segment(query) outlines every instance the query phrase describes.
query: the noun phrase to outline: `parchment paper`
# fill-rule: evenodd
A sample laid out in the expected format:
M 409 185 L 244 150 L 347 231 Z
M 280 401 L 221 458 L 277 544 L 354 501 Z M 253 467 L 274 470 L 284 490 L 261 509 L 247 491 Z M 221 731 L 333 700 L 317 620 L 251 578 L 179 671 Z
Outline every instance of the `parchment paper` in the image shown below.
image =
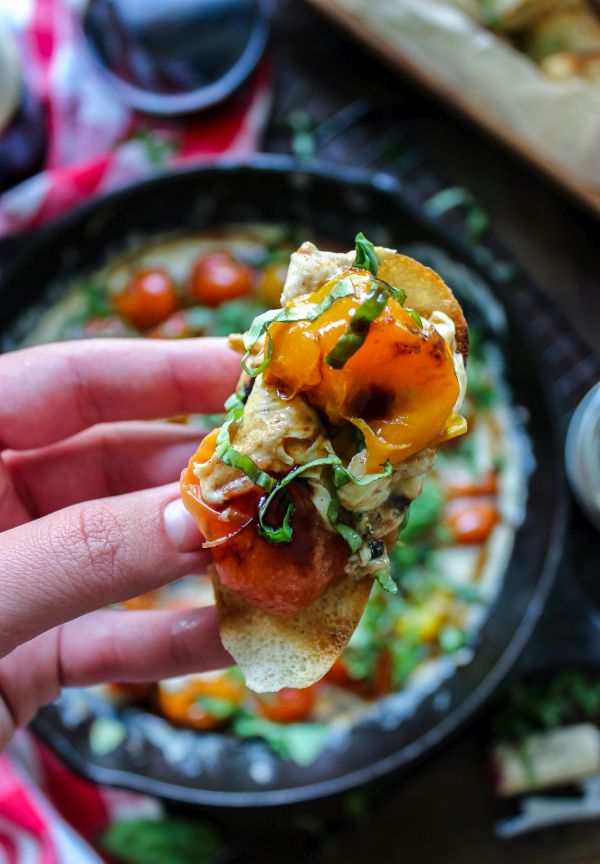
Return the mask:
M 560 171 L 595 189 L 600 189 L 600 87 L 577 77 L 566 81 L 554 81 L 546 77 L 529 58 L 483 27 L 460 9 L 442 0 L 335 0 L 339 6 L 362 19 L 365 26 L 418 67 L 470 102 L 475 109 L 494 118 L 511 134 L 554 162 Z

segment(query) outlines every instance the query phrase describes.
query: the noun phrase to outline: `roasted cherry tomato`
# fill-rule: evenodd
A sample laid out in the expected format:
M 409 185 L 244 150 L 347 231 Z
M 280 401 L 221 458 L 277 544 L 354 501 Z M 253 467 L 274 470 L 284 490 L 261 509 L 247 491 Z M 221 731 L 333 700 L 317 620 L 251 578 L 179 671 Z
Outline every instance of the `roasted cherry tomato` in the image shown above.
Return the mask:
M 260 280 L 258 286 L 258 294 L 261 300 L 268 306 L 272 308 L 277 308 L 280 304 L 280 299 L 283 289 L 287 272 L 287 263 L 277 262 L 265 265 L 262 269 Z
M 385 647 L 380 653 L 377 658 L 372 684 L 371 697 L 376 698 L 390 692 L 392 688 L 393 664 L 392 655 Z
M 259 713 L 265 718 L 278 723 L 286 723 L 301 722 L 309 718 L 315 703 L 316 695 L 316 687 L 314 685 L 304 689 L 284 688 L 274 694 L 256 696 Z
M 175 723 L 202 730 L 209 730 L 218 728 L 226 723 L 232 714 L 242 703 L 246 694 L 245 686 L 235 673 L 229 671 L 221 673 L 211 673 L 187 676 L 183 678 L 159 682 L 157 693 L 158 707 L 165 716 Z
M 214 455 L 218 430 L 213 430 L 203 441 L 182 475 L 181 488 L 184 504 L 193 515 L 207 542 L 222 584 L 246 600 L 248 604 L 278 615 L 293 615 L 307 608 L 319 597 L 338 574 L 343 572 L 349 555 L 348 545 L 340 536 L 328 530 L 321 518 L 315 518 L 315 510 L 308 486 L 299 482 L 288 486 L 295 510 L 292 520 L 293 536 L 290 542 L 273 545 L 261 537 L 256 529 L 256 514 L 263 491 L 254 485 L 249 491 L 238 495 L 220 510 L 209 505 L 203 500 L 199 481 L 194 472 L 194 466 L 206 463 Z
M 397 300 L 390 298 L 382 311 L 370 325 L 364 342 L 341 368 L 330 368 L 325 359 L 346 333 L 356 311 L 373 291 L 372 275 L 365 271 L 351 271 L 323 285 L 315 294 L 296 297 L 285 308 L 321 303 L 337 283 L 346 280 L 352 283 L 354 294 L 339 299 L 314 321 L 302 320 L 291 324 L 274 323 L 268 328 L 273 343 L 272 358 L 264 373 L 265 382 L 277 388 L 282 398 L 290 398 L 300 391 L 335 424 L 348 419 L 364 434 L 367 451 L 367 471 L 378 471 L 388 458 L 392 463 L 400 462 L 427 447 L 465 432 L 466 422 L 452 413 L 459 391 L 451 350 L 433 326 L 420 327 Z
M 118 313 L 139 330 L 146 330 L 159 324 L 175 312 L 179 306 L 179 299 L 173 280 L 166 271 L 157 268 L 137 271 L 131 278 L 125 290 L 121 293 L 114 296 L 113 303 Z
M 452 532 L 457 542 L 465 545 L 483 543 L 488 537 L 499 520 L 499 516 L 496 504 L 493 499 L 482 497 L 476 498 L 457 498 L 448 502 L 445 509 L 445 521 Z
M 498 475 L 491 471 L 481 477 L 475 478 L 468 474 L 459 474 L 446 476 L 442 475 L 442 480 L 445 492 L 448 498 L 458 498 L 468 496 L 492 496 L 496 494 L 498 489 Z
M 339 657 L 325 675 L 325 680 L 332 684 L 341 687 L 350 688 L 356 684 L 356 680 L 349 673 L 344 660 L 343 657 Z
M 194 300 L 208 306 L 215 307 L 224 302 L 240 298 L 248 294 L 252 287 L 254 274 L 251 268 L 234 260 L 227 252 L 214 252 L 197 259 L 192 272 L 190 282 L 190 292 Z

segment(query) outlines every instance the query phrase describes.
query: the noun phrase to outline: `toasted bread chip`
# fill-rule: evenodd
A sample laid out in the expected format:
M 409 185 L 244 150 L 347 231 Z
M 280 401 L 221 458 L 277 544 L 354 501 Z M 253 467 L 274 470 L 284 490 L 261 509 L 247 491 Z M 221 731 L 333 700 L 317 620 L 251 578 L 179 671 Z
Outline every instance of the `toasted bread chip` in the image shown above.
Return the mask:
M 341 573 L 335 576 L 322 595 L 303 611 L 293 615 L 274 615 L 252 606 L 220 583 L 216 568 L 212 565 L 211 570 L 220 620 L 220 635 L 225 647 L 242 669 L 249 687 L 256 692 L 273 692 L 285 687 L 301 688 L 309 686 L 322 678 L 342 652 L 359 622 L 374 584 L 371 575 L 357 580 Z M 461 307 L 448 286 L 433 270 L 408 257 L 386 249 L 378 248 L 379 265 L 378 276 L 393 286 L 403 289 L 407 294 L 406 305 L 427 319 L 436 311 L 445 313 L 455 324 L 457 350 L 467 359 L 469 345 L 468 329 Z M 314 290 L 323 282 L 346 271 L 350 263 L 350 254 L 322 253 L 310 244 L 304 244 L 296 255 L 296 265 L 302 257 L 311 259 L 315 265 L 308 273 L 300 267 L 296 278 L 286 288 L 285 302 L 303 292 Z M 331 562 L 324 560 L 314 566 L 331 567 Z
M 402 288 L 407 294 L 406 306 L 412 308 L 420 315 L 428 319 L 434 311 L 443 312 L 451 318 L 455 324 L 457 349 L 467 361 L 469 346 L 469 338 L 468 327 L 460 305 L 451 290 L 436 272 L 407 256 L 378 249 L 380 263 L 377 275 L 394 287 Z
M 359 580 L 345 578 L 333 585 L 306 610 L 292 617 L 274 616 L 247 604 L 243 600 L 220 584 L 214 568 L 210 568 L 220 617 L 220 633 L 223 644 L 241 668 L 249 688 L 258 693 L 276 691 L 284 687 L 301 688 L 308 687 L 323 677 L 346 646 L 362 615 L 374 582 L 369 576 Z

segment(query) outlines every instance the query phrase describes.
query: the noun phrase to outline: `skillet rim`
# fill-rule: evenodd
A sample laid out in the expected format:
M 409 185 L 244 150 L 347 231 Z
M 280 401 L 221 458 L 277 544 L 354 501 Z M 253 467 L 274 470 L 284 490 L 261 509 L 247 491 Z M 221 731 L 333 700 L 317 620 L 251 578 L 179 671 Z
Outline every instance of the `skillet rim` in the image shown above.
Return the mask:
M 520 656 L 540 617 L 557 574 L 563 551 L 570 507 L 563 462 L 559 457 L 555 463 L 555 484 L 559 492 L 553 506 L 550 540 L 528 606 L 508 644 L 488 674 L 451 713 L 413 742 L 365 767 L 324 780 L 284 789 L 231 792 L 197 789 L 151 778 L 131 771 L 99 765 L 85 757 L 63 737 L 58 738 L 52 724 L 44 722 L 43 713 L 33 723 L 34 732 L 64 758 L 73 769 L 94 782 L 122 787 L 193 805 L 234 808 L 284 806 L 332 796 L 414 766 L 454 737 L 481 712 Z M 439 238 L 442 246 L 500 292 L 503 286 L 478 262 L 470 247 L 445 226 L 428 215 L 404 194 L 401 182 L 389 174 L 319 162 L 305 166 L 286 156 L 260 154 L 249 159 L 225 158 L 199 166 L 158 173 L 149 178 L 90 201 L 33 235 L 21 235 L 14 260 L 3 271 L 0 292 L 18 273 L 21 262 L 35 254 L 36 247 L 52 245 L 63 233 L 105 207 L 153 188 L 159 189 L 176 177 L 194 177 L 222 172 L 250 171 L 284 175 L 305 175 L 342 184 L 348 187 L 366 187 L 395 198 L 395 203 L 411 219 Z M 551 423 L 551 447 L 558 457 L 562 452 L 562 433 L 558 394 L 554 389 L 550 371 L 533 351 L 530 359 Z M 517 306 L 509 293 L 503 298 L 512 313 Z M 516 322 L 517 335 L 521 337 L 519 315 L 510 315 Z M 538 291 L 527 278 L 527 290 Z

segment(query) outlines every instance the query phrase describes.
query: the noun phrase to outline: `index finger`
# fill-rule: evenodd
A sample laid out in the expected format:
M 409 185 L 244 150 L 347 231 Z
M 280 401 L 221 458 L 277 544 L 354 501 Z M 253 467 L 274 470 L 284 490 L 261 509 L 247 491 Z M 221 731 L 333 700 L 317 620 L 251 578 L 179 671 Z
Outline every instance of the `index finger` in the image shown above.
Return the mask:
M 223 403 L 234 388 L 240 369 L 239 357 L 228 348 L 224 339 L 203 338 L 186 340 L 105 339 L 67 342 L 24 349 L 0 357 L 0 448 L 24 449 L 37 447 L 65 438 L 99 422 L 158 418 L 190 413 L 215 413 L 223 410 Z

